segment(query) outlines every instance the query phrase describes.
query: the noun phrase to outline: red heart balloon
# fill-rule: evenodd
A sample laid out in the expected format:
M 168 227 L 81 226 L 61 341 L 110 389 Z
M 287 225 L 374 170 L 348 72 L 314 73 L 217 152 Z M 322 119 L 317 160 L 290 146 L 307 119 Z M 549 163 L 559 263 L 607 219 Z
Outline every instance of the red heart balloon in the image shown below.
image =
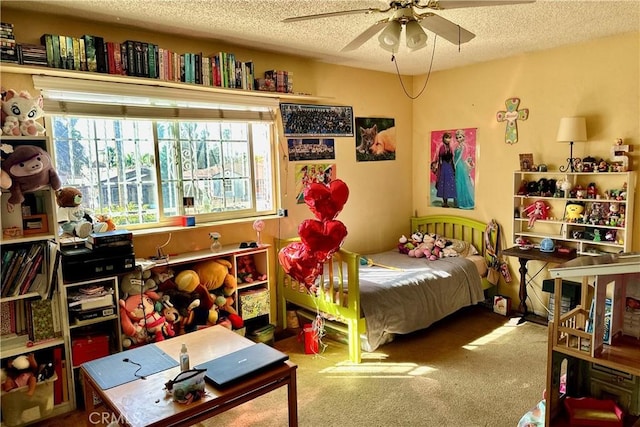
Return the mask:
M 278 254 L 278 259 L 284 270 L 288 274 L 294 279 L 303 284 L 308 288 L 315 284 L 317 277 L 322 273 L 322 264 L 308 248 L 303 242 L 293 242 L 281 249 Z
M 302 241 L 315 256 L 319 261 L 324 262 L 328 260 L 341 246 L 347 234 L 346 226 L 341 222 L 337 220 L 331 220 L 322 222 L 311 219 L 307 219 L 302 222 L 298 229 L 298 233 Z
M 317 219 L 322 221 L 327 220 L 332 220 L 340 213 L 348 199 L 349 193 L 347 185 L 342 180 L 334 180 L 327 185 L 319 183 L 313 183 L 304 189 L 304 200 Z

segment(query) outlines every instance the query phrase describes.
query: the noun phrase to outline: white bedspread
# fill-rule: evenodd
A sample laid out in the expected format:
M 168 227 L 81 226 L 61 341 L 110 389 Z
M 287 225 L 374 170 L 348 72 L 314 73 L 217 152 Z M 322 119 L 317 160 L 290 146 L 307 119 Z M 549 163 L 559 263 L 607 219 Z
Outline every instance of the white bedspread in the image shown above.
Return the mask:
M 361 304 L 366 320 L 368 346 L 367 351 L 373 351 L 386 341 L 385 337 L 389 334 L 404 334 L 425 328 L 463 307 L 476 304 L 484 299 L 480 276 L 474 263 L 462 257 L 452 257 L 429 261 L 424 258 L 411 258 L 395 250 L 366 256 L 375 262 L 404 269 L 399 271 L 373 266 L 360 266 L 360 284 Z

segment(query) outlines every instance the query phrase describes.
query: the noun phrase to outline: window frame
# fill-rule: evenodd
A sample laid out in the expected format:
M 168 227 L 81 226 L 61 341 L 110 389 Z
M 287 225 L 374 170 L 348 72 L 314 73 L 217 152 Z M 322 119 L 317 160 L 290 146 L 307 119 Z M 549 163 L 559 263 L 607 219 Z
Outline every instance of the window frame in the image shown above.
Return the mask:
M 276 217 L 280 207 L 278 142 L 277 121 L 279 100 L 275 98 L 252 97 L 249 104 L 241 104 L 248 99 L 248 95 L 217 94 L 208 90 L 200 91 L 185 90 L 177 88 L 136 86 L 144 96 L 155 95 L 149 104 L 142 107 L 135 105 L 135 93 L 126 95 L 128 101 L 118 104 L 98 103 L 104 92 L 112 94 L 111 100 L 116 99 L 115 93 L 129 91 L 131 85 L 127 83 L 86 81 L 67 78 L 61 88 L 56 87 L 61 78 L 34 75 L 34 86 L 43 92 L 45 107 L 45 121 L 48 128 L 52 129 L 53 116 L 61 116 L 129 120 L 152 120 L 153 124 L 154 154 L 157 160 L 155 166 L 156 190 L 158 201 L 158 221 L 151 223 L 128 224 L 126 228 L 137 229 L 146 229 L 159 227 L 174 226 L 185 212 L 175 216 L 165 216 L 160 163 L 158 137 L 156 122 L 161 121 L 212 122 L 242 122 L 248 125 L 249 162 L 247 166 L 251 169 L 249 175 L 253 208 L 221 212 L 212 212 L 195 214 L 197 224 L 248 220 L 259 218 Z M 268 126 L 270 134 L 268 143 L 270 167 L 265 169 L 271 180 L 271 210 L 259 210 L 257 191 L 263 184 L 257 183 L 256 166 L 252 127 L 253 122 L 259 122 Z M 162 98 L 168 94 L 176 94 L 177 98 L 168 102 Z M 161 113 L 153 120 L 151 116 L 154 111 Z M 214 117 L 204 119 L 208 112 Z M 48 135 L 55 144 L 52 132 Z M 178 192 L 184 194 L 181 184 Z M 155 103 L 164 104 L 161 106 L 151 106 Z M 171 107 L 167 108 L 167 103 L 174 103 Z M 169 110 L 174 117 L 166 115 Z M 178 204 L 178 209 L 182 211 L 182 205 Z M 103 109 L 106 115 L 99 114 Z M 53 164 L 57 163 L 54 155 Z M 206 98 L 210 103 L 203 102 Z

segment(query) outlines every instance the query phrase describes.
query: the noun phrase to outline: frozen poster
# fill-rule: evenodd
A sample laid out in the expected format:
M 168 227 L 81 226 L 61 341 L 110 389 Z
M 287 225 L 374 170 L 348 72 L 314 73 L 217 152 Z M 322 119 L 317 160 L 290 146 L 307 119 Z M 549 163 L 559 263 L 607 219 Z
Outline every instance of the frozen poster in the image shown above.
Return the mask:
M 456 129 L 432 131 L 431 136 L 430 183 L 430 194 L 431 206 L 447 208 L 474 209 L 475 205 L 476 141 L 477 128 L 468 128 L 464 129 Z

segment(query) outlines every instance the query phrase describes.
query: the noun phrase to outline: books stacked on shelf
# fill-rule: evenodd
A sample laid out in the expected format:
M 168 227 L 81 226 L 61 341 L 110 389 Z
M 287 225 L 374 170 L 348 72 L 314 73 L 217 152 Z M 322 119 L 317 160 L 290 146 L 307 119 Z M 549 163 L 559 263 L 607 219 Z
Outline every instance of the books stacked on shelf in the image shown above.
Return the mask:
M 18 63 L 18 56 L 16 46 L 15 37 L 13 32 L 14 28 L 13 24 L 9 23 L 0 22 L 0 60 L 7 62 Z
M 45 45 L 25 44 L 18 44 L 17 46 L 18 60 L 20 64 L 28 65 L 43 66 L 48 66 L 48 61 L 46 49 Z
M 15 297 L 33 292 L 46 280 L 46 274 L 42 273 L 43 269 L 41 267 L 46 256 L 47 242 L 37 242 L 34 243 L 4 250 L 2 256 L 2 277 L 1 294 L 2 298 Z
M 293 73 L 288 71 L 280 70 L 269 70 L 264 72 L 264 78 L 259 78 L 255 80 L 256 89 L 262 91 L 267 91 L 285 93 L 293 93 Z
M 75 292 L 68 294 L 68 304 L 70 317 L 73 317 L 77 322 L 102 317 L 110 316 L 115 314 L 114 295 L 114 290 L 110 288 L 106 288 L 102 286 L 93 285 L 80 288 Z

